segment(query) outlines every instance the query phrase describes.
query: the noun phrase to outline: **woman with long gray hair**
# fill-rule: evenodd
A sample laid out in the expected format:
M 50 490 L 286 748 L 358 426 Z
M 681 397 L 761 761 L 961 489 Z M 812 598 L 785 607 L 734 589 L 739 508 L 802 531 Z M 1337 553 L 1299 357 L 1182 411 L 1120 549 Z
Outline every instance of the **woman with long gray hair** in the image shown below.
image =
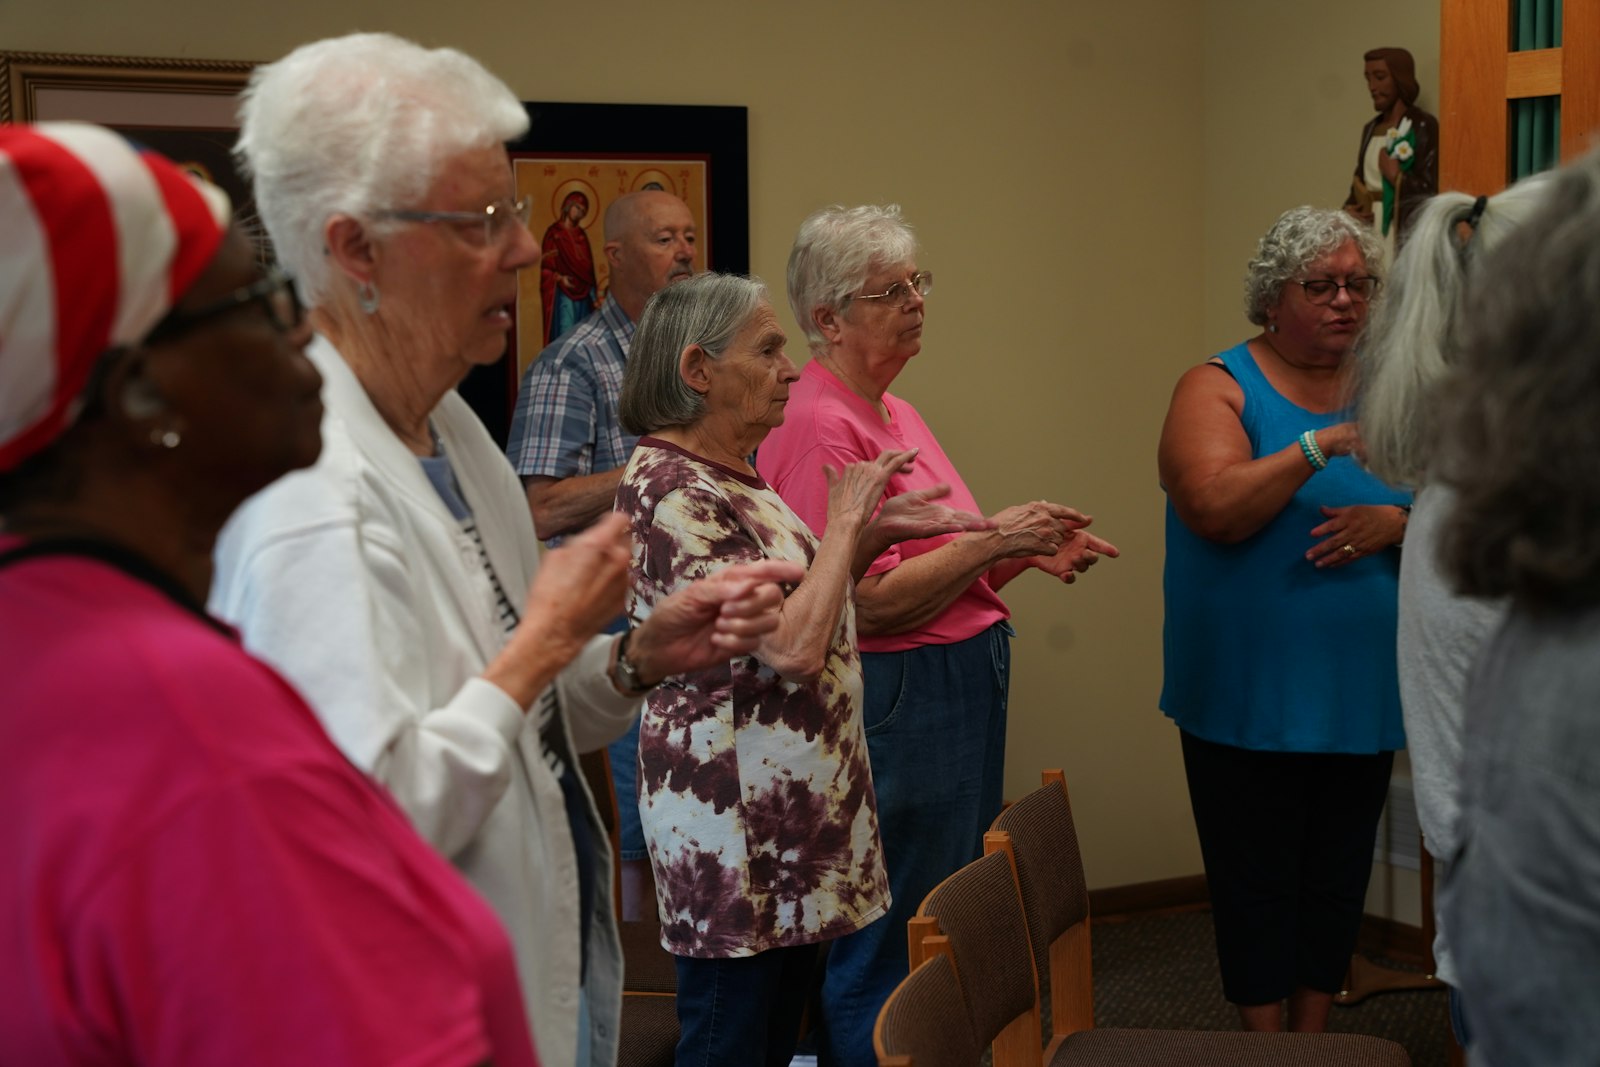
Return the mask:
M 678 958 L 679 1064 L 786 1065 L 793 1053 L 818 945 L 880 920 L 890 900 L 861 717 L 861 664 L 855 632 L 854 583 L 876 556 L 898 541 L 986 527 L 985 519 L 934 503 L 949 486 L 898 495 L 877 508 L 890 475 L 913 464 L 917 450 L 885 450 L 873 460 L 830 471 L 828 531 L 819 540 L 747 461 L 772 428 L 782 423 L 796 371 L 763 284 L 730 275 L 705 274 L 662 290 L 650 300 L 635 334 L 620 399 L 620 417 L 630 432 L 644 435 L 624 472 L 616 506 L 633 524 L 630 617 L 644 626 L 676 590 L 736 563 L 775 560 L 806 566 L 805 579 L 790 587 L 776 628 L 751 652 L 669 678 L 647 698 L 640 731 L 639 805 L 656 880 L 664 946 Z
M 1543 174 L 1516 184 L 1491 198 L 1443 193 L 1424 207 L 1393 267 L 1385 296 L 1357 349 L 1361 375 L 1360 426 L 1369 470 L 1391 484 L 1415 489 L 1400 567 L 1397 637 L 1398 677 L 1416 805 L 1426 847 L 1435 864 L 1436 886 L 1442 883 L 1459 842 L 1457 800 L 1462 739 L 1462 703 L 1468 672 L 1483 642 L 1504 616 L 1504 602 L 1458 595 L 1437 560 L 1441 525 L 1453 506 L 1453 491 L 1431 478 L 1437 444 L 1439 387 L 1454 363 L 1469 282 L 1479 276 L 1485 256 L 1524 222 L 1544 202 L 1550 186 Z M 1452 987 L 1452 1016 L 1458 1039 L 1464 1042 L 1453 955 L 1443 927 L 1438 926 L 1433 946 L 1436 975 Z

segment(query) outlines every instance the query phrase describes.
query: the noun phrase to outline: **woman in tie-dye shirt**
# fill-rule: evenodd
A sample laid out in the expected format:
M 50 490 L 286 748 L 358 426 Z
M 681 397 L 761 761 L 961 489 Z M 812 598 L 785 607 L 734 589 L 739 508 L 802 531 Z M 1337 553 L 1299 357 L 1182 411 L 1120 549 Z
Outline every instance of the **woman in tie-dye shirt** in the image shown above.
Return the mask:
M 648 697 L 640 729 L 640 812 L 656 878 L 664 946 L 678 958 L 679 1061 L 786 1064 L 793 1050 L 818 945 L 877 920 L 889 905 L 870 771 L 860 718 L 861 675 L 854 620 L 853 583 L 871 560 L 896 541 L 983 526 L 984 519 L 935 504 L 937 489 L 895 497 L 873 518 L 889 475 L 913 463 L 915 451 L 888 452 L 831 476 L 829 526 L 820 542 L 755 472 L 748 458 L 773 426 L 781 423 L 790 383 L 799 377 L 763 285 L 747 279 L 707 273 L 656 293 L 637 326 L 622 392 L 619 414 L 630 432 L 644 434 L 623 476 L 616 507 L 631 518 L 634 541 L 630 617 L 640 625 L 664 596 L 734 562 L 778 559 L 807 565 L 808 575 L 788 593 L 779 628 L 751 655 L 668 680 Z

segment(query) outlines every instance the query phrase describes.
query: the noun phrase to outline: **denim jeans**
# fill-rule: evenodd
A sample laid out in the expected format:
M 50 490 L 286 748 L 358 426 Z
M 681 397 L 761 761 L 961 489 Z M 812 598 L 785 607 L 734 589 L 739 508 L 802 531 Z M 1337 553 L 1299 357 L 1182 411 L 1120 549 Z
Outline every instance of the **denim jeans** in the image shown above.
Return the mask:
M 675 1054 L 675 1067 L 787 1067 L 794 1053 L 819 947 L 817 943 L 770 950 L 747 957 L 708 959 L 675 956 L 677 979 L 676 1003 L 681 1032 Z
M 1001 809 L 1012 627 L 1003 620 L 970 639 L 950 645 L 931 645 L 896 653 L 863 653 L 865 726 L 887 871 L 894 901 L 887 915 L 830 945 L 823 984 L 818 1054 L 821 1067 L 875 1067 L 871 1031 L 883 1001 L 909 971 L 905 927 L 928 892 L 940 881 L 981 854 L 982 836 Z

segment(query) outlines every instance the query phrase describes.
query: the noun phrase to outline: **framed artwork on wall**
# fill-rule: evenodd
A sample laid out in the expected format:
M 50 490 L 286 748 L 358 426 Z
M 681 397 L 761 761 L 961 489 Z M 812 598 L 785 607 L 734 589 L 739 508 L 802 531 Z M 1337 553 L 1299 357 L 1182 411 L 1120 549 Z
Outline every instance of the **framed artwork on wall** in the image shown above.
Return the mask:
M 526 102 L 531 127 L 525 137 L 509 145 L 518 194 L 533 197 L 531 228 L 545 255 L 556 247 L 549 231 L 566 215 L 568 246 L 587 241 L 592 277 L 568 282 L 569 295 L 597 303 L 606 293 L 603 216 L 613 198 L 636 189 L 658 187 L 684 198 L 696 220 L 702 267 L 741 274 L 749 271 L 747 109 L 742 107 Z M 255 217 L 249 187 L 234 168 L 231 152 L 237 137 L 237 98 L 256 62 L 0 51 L 0 121 L 83 120 L 111 127 L 181 163 L 228 191 L 237 215 L 258 237 L 264 258 L 271 256 Z M 546 341 L 545 279 L 543 269 L 528 269 L 520 279 L 516 323 L 506 355 L 493 366 L 475 369 L 459 388 L 497 440 L 505 442 L 521 373 Z
M 558 328 L 554 311 L 557 301 L 573 304 L 572 315 L 598 304 L 607 294 L 608 271 L 604 255 L 604 210 L 616 197 L 638 189 L 659 188 L 685 200 L 696 223 L 701 269 L 749 273 L 747 109 L 743 107 L 526 102 L 531 127 L 525 137 L 509 146 L 517 192 L 533 199 L 530 229 L 541 245 L 541 267 L 522 271 L 512 343 L 501 365 L 476 371 L 461 388 L 498 438 L 504 440 L 521 375 Z M 499 405 L 506 413 L 502 430 L 487 414 Z
M 240 219 L 250 224 L 255 217 L 249 187 L 234 168 L 231 153 L 237 135 L 236 100 L 256 63 L 241 61 L 12 52 L 0 51 L 0 122 L 79 120 L 106 125 L 178 162 L 228 191 Z

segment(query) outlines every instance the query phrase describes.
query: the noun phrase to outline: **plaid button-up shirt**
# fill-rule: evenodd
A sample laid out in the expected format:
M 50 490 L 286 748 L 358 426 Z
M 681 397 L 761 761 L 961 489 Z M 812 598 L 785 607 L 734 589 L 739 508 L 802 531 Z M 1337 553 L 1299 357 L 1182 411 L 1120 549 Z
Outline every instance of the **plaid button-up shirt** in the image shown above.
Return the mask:
M 527 370 L 520 386 L 506 453 L 518 476 L 563 478 L 593 474 L 625 466 L 638 438 L 624 431 L 617 417 L 620 390 L 634 325 L 609 293 L 600 307 L 577 326 L 546 348 Z

